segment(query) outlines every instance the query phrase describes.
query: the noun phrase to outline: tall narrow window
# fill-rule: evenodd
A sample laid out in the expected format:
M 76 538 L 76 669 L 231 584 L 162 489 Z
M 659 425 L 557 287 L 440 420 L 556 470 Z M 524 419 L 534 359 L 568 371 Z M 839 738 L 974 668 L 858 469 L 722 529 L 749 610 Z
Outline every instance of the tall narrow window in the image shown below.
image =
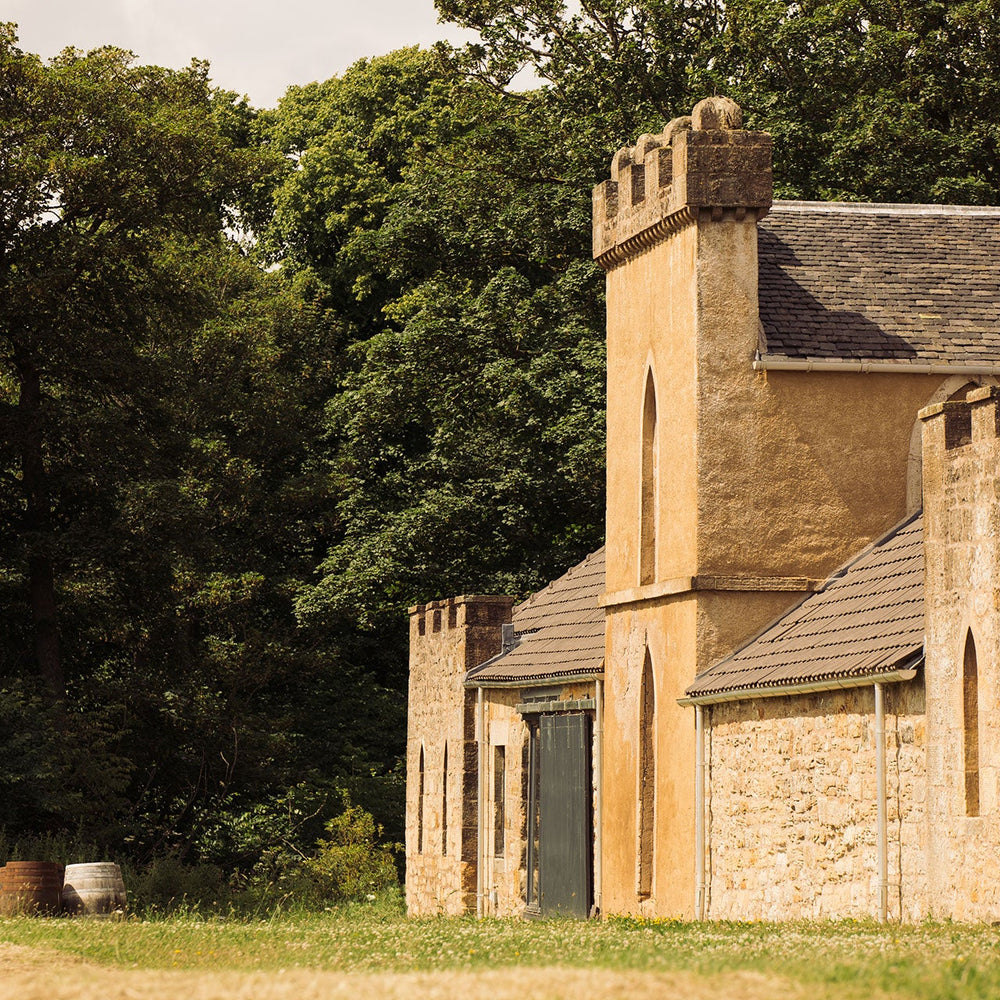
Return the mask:
M 963 677 L 964 749 L 965 794 L 966 814 L 970 816 L 980 816 L 979 734 L 978 671 L 976 648 L 971 629 L 967 636 L 964 654 Z
M 505 842 L 504 838 L 505 822 L 505 746 L 494 746 L 494 857 L 501 858 L 505 853 Z
M 418 786 L 417 807 L 417 850 L 418 854 L 423 853 L 424 823 L 424 802 L 425 780 L 425 760 L 423 747 L 421 747 L 419 758 Z
M 656 396 L 652 370 L 647 373 L 643 406 L 642 423 L 640 544 L 639 560 L 640 566 L 640 584 L 644 585 L 654 581 L 656 574 L 656 543 L 658 508 L 658 444 Z
M 442 833 L 442 855 L 447 856 L 448 836 L 448 746 L 446 741 L 444 749 L 442 776 L 442 817 L 441 821 Z
M 656 770 L 655 749 L 656 722 L 654 685 L 651 659 L 647 650 L 644 663 L 640 693 L 639 733 L 640 749 L 639 769 L 638 838 L 638 854 L 637 891 L 640 899 L 650 898 L 652 891 L 655 819 Z

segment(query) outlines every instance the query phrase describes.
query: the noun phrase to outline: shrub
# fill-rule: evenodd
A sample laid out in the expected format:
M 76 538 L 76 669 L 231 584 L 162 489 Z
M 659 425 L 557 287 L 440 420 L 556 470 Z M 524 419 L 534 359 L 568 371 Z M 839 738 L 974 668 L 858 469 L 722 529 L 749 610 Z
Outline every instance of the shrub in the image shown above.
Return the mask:
M 330 837 L 318 840 L 315 856 L 303 860 L 303 867 L 313 878 L 322 896 L 331 901 L 359 900 L 376 895 L 399 883 L 394 856 L 401 846 L 377 843 L 383 832 L 382 827 L 376 825 L 372 816 L 359 806 L 352 805 L 345 793 L 343 813 L 329 821 L 325 826 Z

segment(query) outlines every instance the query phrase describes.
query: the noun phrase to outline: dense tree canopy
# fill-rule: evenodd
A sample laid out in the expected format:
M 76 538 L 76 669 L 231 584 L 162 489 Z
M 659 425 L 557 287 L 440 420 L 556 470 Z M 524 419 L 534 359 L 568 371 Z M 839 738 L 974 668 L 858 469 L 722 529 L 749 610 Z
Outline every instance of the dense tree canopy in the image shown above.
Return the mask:
M 118 49 L 65 53 L 48 64 L 19 50 L 12 26 L 0 30 L 0 523 L 0 755 L 0 824 L 10 836 L 61 828 L 142 858 L 169 852 L 271 877 L 276 844 L 294 856 L 310 847 L 348 788 L 398 835 L 407 604 L 466 591 L 526 594 L 599 545 L 603 535 L 603 277 L 590 261 L 590 192 L 617 149 L 715 93 L 731 94 L 774 139 L 779 197 L 998 203 L 1000 4 L 990 1 L 878 3 L 679 0 L 437 1 L 442 16 L 479 31 L 481 40 L 463 49 L 406 50 L 359 62 L 340 77 L 290 90 L 275 109 L 260 111 L 210 87 L 205 64 L 176 71 L 140 66 Z

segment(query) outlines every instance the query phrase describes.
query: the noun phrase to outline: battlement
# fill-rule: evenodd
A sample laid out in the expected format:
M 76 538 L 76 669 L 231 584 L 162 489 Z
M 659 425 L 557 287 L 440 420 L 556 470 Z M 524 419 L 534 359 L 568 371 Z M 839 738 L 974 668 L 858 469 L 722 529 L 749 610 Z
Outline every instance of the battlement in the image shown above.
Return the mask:
M 933 404 L 921 410 L 919 416 L 925 424 L 931 445 L 937 444 L 940 451 L 960 454 L 957 450 L 971 444 L 981 442 L 995 442 L 1000 435 L 1000 387 L 984 386 L 969 391 L 965 398 Z
M 470 595 L 453 597 L 410 607 L 408 611 L 418 635 L 433 634 L 466 627 L 481 626 L 498 630 L 504 624 L 509 622 L 514 601 L 513 597 L 490 595 Z
M 703 211 L 712 219 L 743 218 L 751 211 L 760 220 L 772 205 L 772 143 L 769 133 L 742 130 L 742 109 L 729 98 L 715 97 L 698 102 L 690 117 L 674 118 L 659 135 L 642 134 L 633 146 L 619 150 L 612 159 L 611 178 L 596 186 L 593 193 L 593 257 L 607 271 L 664 239 L 670 232 L 696 221 Z

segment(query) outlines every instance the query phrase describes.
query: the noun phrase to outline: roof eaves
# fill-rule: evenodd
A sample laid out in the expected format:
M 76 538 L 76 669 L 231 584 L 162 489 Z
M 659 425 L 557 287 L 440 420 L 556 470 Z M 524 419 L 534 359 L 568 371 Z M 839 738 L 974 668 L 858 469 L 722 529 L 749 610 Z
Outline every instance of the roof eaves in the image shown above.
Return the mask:
M 889 669 L 881 671 L 873 671 L 858 675 L 829 676 L 806 681 L 716 691 L 698 695 L 687 695 L 676 702 L 682 706 L 711 705 L 734 701 L 740 701 L 838 690 L 913 680 L 923 659 L 923 648 L 914 654 L 896 661 L 896 665 Z
M 483 678 L 467 675 L 463 686 L 467 688 L 516 688 L 562 684 L 603 678 L 604 666 L 603 660 L 599 666 L 589 670 L 579 670 L 561 673 L 535 673 L 518 676 L 512 675 L 500 675 Z

